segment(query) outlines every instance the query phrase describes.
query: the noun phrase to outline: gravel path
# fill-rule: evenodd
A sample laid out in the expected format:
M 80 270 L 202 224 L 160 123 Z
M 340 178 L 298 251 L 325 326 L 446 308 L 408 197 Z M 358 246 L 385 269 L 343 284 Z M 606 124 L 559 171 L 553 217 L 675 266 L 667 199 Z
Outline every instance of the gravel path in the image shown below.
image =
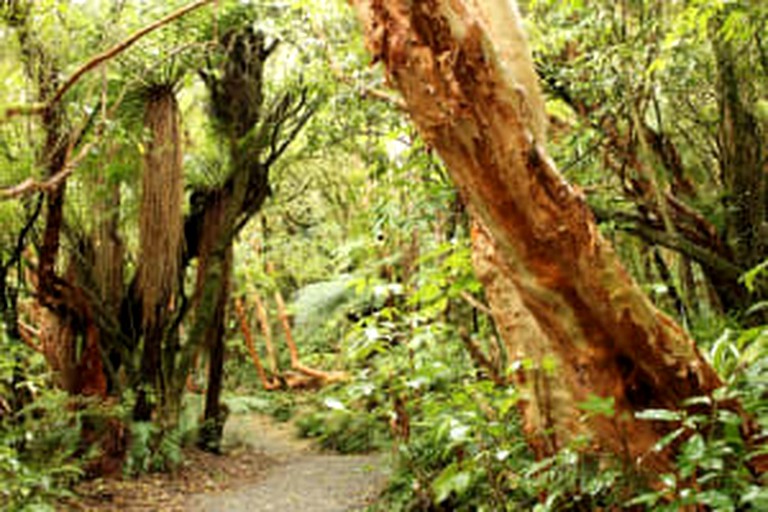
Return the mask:
M 341 512 L 361 510 L 379 494 L 386 483 L 386 462 L 382 455 L 344 455 L 324 453 L 314 450 L 309 441 L 296 439 L 291 426 L 275 423 L 268 418 L 259 416 L 243 416 L 229 419 L 225 438 L 230 442 L 246 442 L 277 461 L 261 480 L 224 492 L 193 495 L 188 497 L 185 510 L 211 512 L 222 511 Z

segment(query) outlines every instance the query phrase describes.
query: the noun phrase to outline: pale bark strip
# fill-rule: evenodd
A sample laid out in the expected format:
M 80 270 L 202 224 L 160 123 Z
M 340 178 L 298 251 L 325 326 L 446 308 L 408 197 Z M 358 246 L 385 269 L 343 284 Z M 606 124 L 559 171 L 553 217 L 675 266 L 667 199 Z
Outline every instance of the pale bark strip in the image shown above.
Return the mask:
M 616 416 L 594 416 L 585 420 L 595 450 L 606 449 L 660 471 L 671 467 L 670 453 L 655 453 L 652 448 L 668 426 L 635 419 L 634 412 L 650 407 L 675 408 L 687 397 L 708 394 L 722 383 L 698 352 L 692 341 L 674 322 L 657 311 L 622 266 L 610 246 L 599 234 L 593 217 L 583 198 L 560 176 L 532 134 L 539 134 L 536 91 L 524 88 L 528 77 L 533 74 L 530 56 L 519 50 L 517 62 L 500 62 L 525 39 L 517 22 L 507 26 L 507 33 L 487 29 L 484 20 L 516 18 L 509 2 L 456 0 L 358 0 L 354 2 L 365 26 L 368 47 L 376 60 L 385 63 L 391 82 L 399 89 L 423 138 L 440 153 L 454 180 L 488 230 L 505 266 L 502 270 L 550 343 L 560 377 L 573 397 L 572 407 L 594 395 L 614 400 Z M 504 312 L 504 304 L 491 306 Z
M 541 329 L 537 321 L 523 303 L 511 276 L 512 272 L 497 249 L 487 230 L 475 219 L 472 224 L 471 237 L 473 253 L 472 260 L 477 277 L 483 283 L 485 294 L 490 304 L 495 324 L 503 341 L 515 384 L 521 392 L 521 401 L 519 409 L 523 417 L 523 430 L 535 454 L 540 458 L 553 455 L 556 450 L 565 446 L 580 435 L 587 434 L 583 424 L 579 422 L 579 413 L 573 406 L 576 399 L 562 373 L 548 364 L 547 359 L 556 357 L 557 349 L 552 340 Z

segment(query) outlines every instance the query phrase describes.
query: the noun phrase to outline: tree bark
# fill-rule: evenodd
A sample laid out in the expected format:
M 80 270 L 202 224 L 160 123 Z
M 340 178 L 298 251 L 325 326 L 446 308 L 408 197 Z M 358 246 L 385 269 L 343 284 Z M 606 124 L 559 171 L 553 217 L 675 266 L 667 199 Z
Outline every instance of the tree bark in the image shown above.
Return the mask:
M 719 127 L 720 164 L 724 183 L 727 193 L 724 198 L 727 236 L 733 247 L 737 262 L 748 269 L 760 264 L 767 256 L 766 231 L 768 224 L 768 198 L 766 194 L 768 178 L 768 165 L 764 148 L 768 140 L 762 132 L 759 121 L 752 112 L 752 103 L 757 97 L 749 92 L 749 84 L 744 84 L 738 68 L 740 59 L 736 41 L 720 33 L 725 22 L 722 16 L 714 19 L 712 40 L 717 67 L 718 97 L 722 121 Z
M 590 434 L 592 450 L 609 451 L 660 472 L 671 468 L 672 454 L 651 449 L 669 426 L 635 419 L 634 412 L 648 408 L 678 408 L 687 397 L 709 394 L 722 383 L 681 328 L 657 310 L 623 268 L 611 247 L 600 235 L 586 201 L 559 174 L 539 143 L 544 129 L 537 124 L 542 117 L 538 89 L 527 86 L 535 75 L 516 9 L 506 0 L 357 0 L 353 2 L 365 26 L 367 44 L 376 61 L 384 62 L 391 82 L 401 91 L 413 120 L 425 140 L 440 153 L 454 181 L 486 228 L 500 261 L 495 269 L 511 287 L 546 339 L 546 354 L 554 360 L 553 395 L 564 392 L 573 399 L 536 404 L 559 426 L 554 431 L 573 431 L 575 420 Z M 613 402 L 615 414 L 586 416 L 577 406 L 595 395 Z M 503 323 L 511 297 L 491 292 L 488 297 L 498 321 Z M 488 272 L 484 284 L 489 288 L 495 285 Z M 528 350 L 542 350 L 538 344 L 531 343 Z
M 268 377 L 265 370 L 260 357 L 256 348 L 248 321 L 248 317 L 245 310 L 242 299 L 235 299 L 235 309 L 240 325 L 241 332 L 243 336 L 252 361 L 259 377 L 261 384 L 265 390 L 275 389 L 275 387 Z M 276 375 L 275 371 L 272 375 Z
M 208 327 L 206 336 L 208 345 L 209 361 L 209 371 L 204 413 L 204 420 L 200 434 L 200 443 L 203 448 L 214 453 L 219 453 L 227 411 L 221 402 L 221 394 L 223 387 L 225 344 L 224 338 L 225 332 L 226 308 L 229 296 L 229 287 L 233 247 L 230 245 L 226 251 L 223 262 L 221 262 L 222 270 L 221 280 L 218 284 L 220 287 L 212 316 L 212 321 Z
M 305 90 L 297 97 L 287 93 L 268 110 L 264 109 L 264 65 L 276 46 L 276 41 L 267 44 L 264 34 L 247 26 L 240 30 L 231 31 L 222 38 L 221 46 L 225 53 L 220 69 L 206 69 L 200 73 L 211 95 L 211 110 L 220 135 L 229 148 L 231 169 L 229 177 L 221 188 L 202 193 L 200 206 L 193 204 L 193 215 L 184 228 L 188 243 L 194 237 L 197 243 L 190 244 L 184 256 L 185 262 L 197 250 L 201 259 L 194 322 L 189 334 L 188 351 L 181 357 L 183 369 L 187 367 L 191 351 L 203 345 L 209 326 L 215 326 L 216 317 L 228 300 L 229 290 L 225 283 L 229 278 L 232 246 L 234 238 L 247 221 L 259 210 L 270 193 L 269 169 L 295 138 L 313 111 L 308 104 Z M 215 426 L 201 432 L 201 446 L 217 451 L 225 418 L 219 403 L 223 357 L 223 340 L 210 346 L 211 359 L 205 417 L 206 423 Z M 203 223 L 198 226 L 191 223 L 196 218 Z M 180 380 L 178 390 L 182 390 L 184 380 Z
M 149 421 L 154 407 L 152 397 L 162 405 L 169 399 L 168 383 L 164 379 L 163 349 L 174 335 L 171 328 L 172 304 L 178 287 L 183 235 L 183 176 L 180 117 L 179 107 L 172 86 L 158 85 L 149 87 L 144 122 L 150 137 L 144 159 L 140 223 L 140 260 L 138 272 L 138 286 L 142 309 L 143 348 L 141 362 L 141 382 L 134 410 L 134 420 Z M 162 416 L 172 424 L 174 414 L 169 411 L 162 411 Z
M 545 334 L 534 317 L 524 304 L 511 276 L 513 272 L 504 260 L 487 229 L 476 220 L 472 224 L 471 235 L 473 254 L 473 264 L 477 277 L 484 285 L 485 294 L 491 306 L 491 311 L 500 336 L 504 343 L 510 368 L 514 369 L 514 383 L 521 391 L 522 398 L 518 408 L 523 418 L 523 430 L 535 455 L 540 458 L 552 455 L 560 448 L 567 446 L 570 441 L 587 432 L 579 422 L 579 413 L 572 405 L 576 399 L 562 373 L 549 366 L 546 358 L 552 358 L 558 351 L 552 339 Z

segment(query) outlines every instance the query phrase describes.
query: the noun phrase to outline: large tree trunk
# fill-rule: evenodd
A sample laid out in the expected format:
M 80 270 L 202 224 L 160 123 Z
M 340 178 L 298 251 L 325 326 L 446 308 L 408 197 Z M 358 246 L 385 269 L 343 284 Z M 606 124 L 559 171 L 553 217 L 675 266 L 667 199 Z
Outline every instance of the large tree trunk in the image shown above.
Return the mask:
M 515 384 L 522 392 L 519 407 L 523 420 L 523 430 L 534 453 L 539 459 L 552 455 L 571 441 L 588 432 L 580 422 L 578 412 L 572 405 L 576 399 L 569 386 L 564 373 L 553 371 L 547 360 L 558 352 L 558 348 L 553 345 L 554 339 L 547 336 L 539 326 L 537 321 L 523 303 L 512 278 L 513 272 L 500 253 L 488 231 L 477 221 L 473 221 L 471 233 L 474 267 L 478 278 L 484 285 L 485 294 L 492 307 L 492 311 L 497 329 L 504 343 L 510 367 L 516 369 L 514 374 Z
M 143 347 L 141 365 L 142 384 L 138 392 L 134 413 L 135 420 L 148 421 L 154 408 L 150 396 L 154 395 L 163 402 L 167 393 L 162 364 L 163 345 L 173 334 L 170 329 L 173 298 L 178 288 L 183 230 L 183 215 L 182 211 L 183 187 L 182 158 L 179 109 L 172 86 L 162 85 L 149 89 L 144 121 L 149 135 L 148 147 L 144 159 L 140 224 L 140 259 L 138 273 L 138 283 L 142 306 Z M 173 413 L 167 420 L 174 424 Z
M 634 412 L 648 408 L 676 408 L 688 397 L 708 394 L 722 383 L 698 352 L 690 338 L 673 321 L 657 311 L 625 271 L 608 243 L 600 236 L 593 217 L 582 196 L 565 182 L 543 150 L 542 103 L 535 85 L 533 68 L 516 8 L 507 0 L 358 0 L 354 2 L 364 23 L 369 50 L 386 66 L 391 81 L 402 93 L 412 117 L 425 140 L 439 152 L 454 180 L 489 233 L 498 261 L 494 272 L 479 272 L 490 292 L 489 299 L 508 345 L 519 345 L 519 354 L 535 361 L 543 349 L 555 363 L 556 378 L 549 379 L 550 395 L 570 397 L 536 404 L 557 432 L 572 431 L 576 418 L 591 437 L 591 448 L 612 452 L 656 470 L 670 469 L 670 453 L 651 450 L 668 426 L 635 419 Z M 528 310 L 546 341 L 543 345 L 532 334 L 528 343 L 504 328 L 511 303 L 517 297 Z M 615 415 L 582 415 L 576 406 L 594 395 L 614 401 Z M 515 288 L 509 295 L 492 289 L 499 282 Z

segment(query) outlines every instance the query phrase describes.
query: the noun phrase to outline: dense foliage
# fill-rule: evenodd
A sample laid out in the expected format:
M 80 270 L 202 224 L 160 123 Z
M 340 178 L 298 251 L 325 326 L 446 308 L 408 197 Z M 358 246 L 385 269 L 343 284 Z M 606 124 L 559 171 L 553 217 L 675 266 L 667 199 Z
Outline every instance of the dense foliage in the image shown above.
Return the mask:
M 181 2 L 83 2 L 14 0 L 0 4 L 0 226 L 0 508 L 26 509 L 49 506 L 80 478 L 117 471 L 128 475 L 175 467 L 201 428 L 186 391 L 211 385 L 206 368 L 217 356 L 208 344 L 221 305 L 218 331 L 227 342 L 222 375 L 225 407 L 206 410 L 202 431 L 220 435 L 226 415 L 255 410 L 295 421 L 301 432 L 340 452 L 380 450 L 392 453 L 392 478 L 376 510 L 588 510 L 630 507 L 669 511 L 692 505 L 725 510 L 768 508 L 768 495 L 752 465 L 766 450 L 744 440 L 747 417 L 763 432 L 768 426 L 768 190 L 766 142 L 768 126 L 768 7 L 761 2 L 593 2 L 522 1 L 547 98 L 552 152 L 566 178 L 582 187 L 604 233 L 655 303 L 691 331 L 726 385 L 713 396 L 697 397 L 682 410 L 647 410 L 644 418 L 673 425 L 657 448 L 677 450 L 675 471 L 651 477 L 605 454 L 589 453 L 589 439 L 579 439 L 547 459 L 534 460 L 517 411 L 523 397 L 513 376 L 533 364 L 506 352 L 472 269 L 469 213 L 438 158 L 406 121 L 400 102 L 367 57 L 356 20 L 343 2 L 219 2 L 179 17 L 92 70 L 65 92 L 55 109 L 35 113 L 82 63 L 174 10 Z M 141 183 L 153 145 L 146 106 L 158 89 L 177 98 L 183 185 L 176 220 L 145 216 Z M 156 240 L 141 244 L 146 223 L 169 229 L 178 223 L 186 244 L 161 262 L 174 270 L 167 295 L 156 300 L 158 375 L 147 374 L 149 335 L 138 278 Z M 615 416 L 612 401 L 598 397 L 579 406 L 585 415 Z M 58 230 L 55 221 L 58 173 L 66 174 Z M 275 389 L 267 390 L 252 361 L 259 358 Z M 231 105 L 223 100 L 228 88 L 244 95 Z M 300 365 L 285 347 L 293 340 L 298 347 Z M 746 416 L 720 404 L 741 402 Z M 277 352 L 273 358 L 264 340 L 268 333 Z M 310 393 L 293 389 L 295 382 L 314 389 Z

